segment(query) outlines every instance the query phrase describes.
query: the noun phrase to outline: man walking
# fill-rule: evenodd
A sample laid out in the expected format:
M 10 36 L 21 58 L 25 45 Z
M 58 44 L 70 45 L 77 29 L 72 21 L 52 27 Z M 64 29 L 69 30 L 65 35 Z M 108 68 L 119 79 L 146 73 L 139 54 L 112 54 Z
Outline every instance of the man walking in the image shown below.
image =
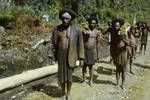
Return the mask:
M 83 38 L 82 34 L 77 26 L 71 23 L 74 18 L 76 17 L 76 13 L 71 10 L 62 10 L 59 14 L 59 18 L 62 22 L 62 24 L 58 25 L 54 30 L 51 39 L 52 39 L 53 51 L 55 56 L 55 60 L 58 61 L 58 81 L 62 89 L 63 97 L 64 98 L 65 98 L 68 100 L 70 97 L 70 92 L 72 84 L 72 70 L 75 66 L 77 60 L 80 60 L 80 65 L 83 65 L 84 55 L 84 51 Z

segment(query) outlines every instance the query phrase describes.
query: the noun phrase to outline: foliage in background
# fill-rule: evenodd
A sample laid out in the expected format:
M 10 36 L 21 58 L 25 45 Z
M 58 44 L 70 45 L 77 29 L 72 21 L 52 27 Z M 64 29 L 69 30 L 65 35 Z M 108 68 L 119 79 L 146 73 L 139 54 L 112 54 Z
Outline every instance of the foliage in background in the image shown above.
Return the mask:
M 16 49 L 20 51 L 22 55 L 19 55 L 24 59 L 22 60 L 16 61 L 18 69 L 21 68 L 24 70 L 26 70 L 39 67 L 42 65 L 46 58 L 46 53 L 43 53 L 43 48 L 42 46 L 40 50 L 34 51 L 30 50 L 31 48 L 31 43 L 35 40 L 41 39 L 42 38 L 49 37 L 54 25 L 59 24 L 59 20 L 58 17 L 59 11 L 63 8 L 73 8 L 78 14 L 78 18 L 77 16 L 76 23 L 83 27 L 80 28 L 87 27 L 87 24 L 86 19 L 90 13 L 94 12 L 98 14 L 99 22 L 99 26 L 101 26 L 97 28 L 102 28 L 102 29 L 106 28 L 107 24 L 107 22 L 113 20 L 111 19 L 119 18 L 123 18 L 127 21 L 131 23 L 132 23 L 134 18 L 136 17 L 137 21 L 139 21 L 143 20 L 149 22 L 150 6 L 149 8 L 150 0 L 13 0 L 10 3 L 11 0 L 0 0 L 0 25 L 4 26 L 4 27 L 9 25 L 10 22 L 12 27 L 11 29 L 6 30 L 7 35 L 6 35 L 4 43 L 10 42 L 9 43 L 9 45 L 7 44 L 2 45 L 3 49 L 8 50 L 12 50 Z M 0 65 L 0 69 L 4 70 L 7 77 L 8 71 L 7 66 Z M 49 22 L 47 22 L 43 21 L 43 15 L 49 15 Z M 6 46 L 8 47 L 3 47 Z
M 6 15 L 6 19 L 8 19 L 12 18 L 12 12 L 16 11 L 21 12 L 26 15 L 31 17 L 45 14 L 49 14 L 50 16 L 50 20 L 56 20 L 59 12 L 62 8 L 72 8 L 72 6 L 74 7 L 74 5 L 78 7 L 74 8 L 75 12 L 76 10 L 79 15 L 80 16 L 85 16 L 86 18 L 86 15 L 92 12 L 97 12 L 102 23 L 105 23 L 110 20 L 115 18 L 122 17 L 128 20 L 128 21 L 132 21 L 134 19 L 132 19 L 136 14 L 137 20 L 142 20 L 149 19 L 150 7 L 149 9 L 150 0 L 44 0 L 46 1 L 38 0 L 12 0 L 12 2 L 8 3 L 5 2 L 1 3 L 0 2 L 1 6 L 0 7 L 1 11 L 0 18 L 4 16 L 5 17 Z M 42 8 L 36 9 L 35 8 L 39 6 L 40 4 Z M 41 9 L 43 10 L 40 10 Z
M 59 12 L 62 8 L 63 7 L 59 5 L 61 5 L 61 2 L 56 0 L 55 2 L 55 0 L 50 3 L 52 4 L 48 6 L 48 11 L 47 11 L 50 16 L 50 20 L 54 20 L 58 19 L 58 16 Z

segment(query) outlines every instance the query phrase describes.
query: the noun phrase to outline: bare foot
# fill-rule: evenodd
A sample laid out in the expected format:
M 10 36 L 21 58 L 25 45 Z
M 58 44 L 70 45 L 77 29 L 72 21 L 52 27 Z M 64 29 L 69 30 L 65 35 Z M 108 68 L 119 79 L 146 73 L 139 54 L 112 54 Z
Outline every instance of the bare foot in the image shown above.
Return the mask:
M 124 85 L 119 86 L 121 87 L 121 89 L 125 91 L 126 89 L 124 86 Z
M 66 100 L 66 95 L 64 95 L 61 97 L 60 98 L 59 100 Z
M 89 81 L 90 88 L 91 87 L 93 87 L 93 81 Z
M 121 88 L 119 86 L 119 84 L 116 84 L 115 88 L 117 89 Z
M 134 75 L 134 72 L 130 70 L 130 73 Z
M 70 94 L 70 93 L 66 95 L 66 100 L 72 100 L 72 98 Z

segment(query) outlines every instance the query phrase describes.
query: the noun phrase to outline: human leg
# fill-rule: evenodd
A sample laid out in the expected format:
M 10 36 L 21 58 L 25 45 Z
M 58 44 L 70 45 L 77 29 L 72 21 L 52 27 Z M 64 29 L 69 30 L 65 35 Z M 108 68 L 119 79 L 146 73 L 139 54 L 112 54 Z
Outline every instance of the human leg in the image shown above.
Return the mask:
M 89 74 L 90 76 L 89 81 L 89 85 L 92 86 L 93 84 L 93 71 L 94 73 L 93 69 L 93 65 L 90 65 L 89 68 Z
M 87 65 L 83 64 L 85 65 L 82 67 L 82 78 L 83 78 L 82 82 L 85 82 L 86 78 L 86 71 Z

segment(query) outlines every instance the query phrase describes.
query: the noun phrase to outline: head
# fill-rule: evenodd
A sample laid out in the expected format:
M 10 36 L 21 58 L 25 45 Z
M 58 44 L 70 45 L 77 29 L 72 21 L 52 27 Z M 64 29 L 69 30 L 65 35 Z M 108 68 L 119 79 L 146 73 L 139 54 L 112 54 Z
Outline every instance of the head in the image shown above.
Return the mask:
M 148 26 L 146 22 L 143 22 L 143 28 Z
M 97 18 L 90 18 L 88 19 L 89 27 L 92 31 L 94 28 L 96 28 L 96 27 L 98 23 L 98 22 Z
M 112 27 L 112 22 L 109 22 L 107 23 L 109 28 Z
M 138 27 L 135 27 L 135 33 L 139 33 L 139 31 Z
M 63 26 L 64 25 L 69 25 L 71 21 L 71 17 L 72 18 L 70 14 L 67 12 L 66 12 L 62 14 L 62 18 L 61 18 Z
M 140 29 L 142 26 L 143 22 L 137 22 L 136 24 L 138 29 Z
M 114 27 L 117 31 L 118 30 L 121 28 L 120 22 L 115 22 Z
M 116 19 L 112 21 L 112 25 L 114 29 L 119 30 L 120 30 L 121 26 L 124 25 L 124 20 L 122 19 Z
M 69 25 L 73 19 L 77 16 L 75 12 L 69 9 L 70 10 L 64 10 L 60 11 L 59 16 L 60 21 L 61 20 L 63 25 Z
M 112 21 L 112 25 L 113 29 L 118 30 L 119 30 L 121 26 L 119 21 L 116 20 L 117 21 L 113 20 L 115 21 Z

